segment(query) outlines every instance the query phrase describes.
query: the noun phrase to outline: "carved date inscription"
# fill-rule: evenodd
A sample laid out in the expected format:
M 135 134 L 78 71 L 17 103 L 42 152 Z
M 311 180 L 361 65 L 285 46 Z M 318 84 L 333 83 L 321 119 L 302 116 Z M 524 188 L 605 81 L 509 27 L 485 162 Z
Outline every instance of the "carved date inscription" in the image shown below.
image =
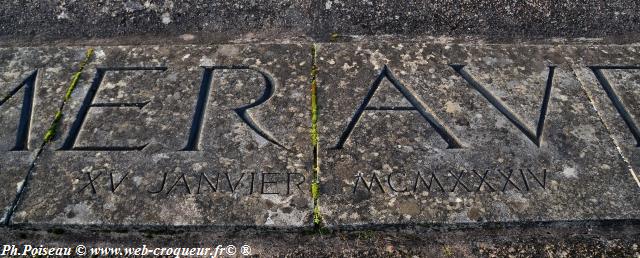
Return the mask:
M 168 195 L 173 194 L 182 195 L 187 194 L 228 193 L 232 194 L 236 193 L 249 195 L 256 194 L 279 195 L 289 195 L 299 192 L 303 192 L 308 188 L 305 175 L 298 173 L 272 173 L 268 172 L 246 173 L 207 172 L 195 173 L 171 173 L 165 172 L 154 177 L 146 177 L 135 182 L 130 172 L 123 173 L 101 172 L 84 172 L 82 178 L 84 182 L 76 192 L 81 193 L 87 193 L 96 194 L 102 192 L 116 193 L 123 182 L 136 188 L 135 191 L 152 194 L 161 194 Z
M 442 193 L 453 192 L 471 193 L 478 192 L 502 192 L 513 191 L 524 192 L 536 189 L 546 189 L 547 173 L 547 169 L 541 169 L 540 173 L 528 168 L 520 169 L 512 169 L 498 169 L 449 171 L 445 172 L 440 171 L 408 173 L 396 172 L 385 174 L 381 174 L 371 173 L 367 175 L 360 174 L 356 175 L 355 180 L 352 186 L 354 194 L 361 190 L 370 193 L 438 192 Z

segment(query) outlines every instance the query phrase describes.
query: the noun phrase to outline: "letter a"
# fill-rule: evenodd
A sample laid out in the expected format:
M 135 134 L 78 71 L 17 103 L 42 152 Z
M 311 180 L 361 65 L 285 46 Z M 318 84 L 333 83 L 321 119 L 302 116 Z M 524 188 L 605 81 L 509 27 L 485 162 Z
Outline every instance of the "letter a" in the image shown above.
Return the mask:
M 464 148 L 460 142 L 439 120 L 425 104 L 415 96 L 412 90 L 405 86 L 396 79 L 389 68 L 385 65 L 377 78 L 373 83 L 363 101 L 357 110 L 333 149 L 341 149 L 353 131 L 358 121 L 366 110 L 375 111 L 386 110 L 409 111 L 417 111 L 445 141 L 450 149 Z M 393 85 L 413 107 L 369 107 L 368 105 L 378 88 L 384 78 L 387 78 Z

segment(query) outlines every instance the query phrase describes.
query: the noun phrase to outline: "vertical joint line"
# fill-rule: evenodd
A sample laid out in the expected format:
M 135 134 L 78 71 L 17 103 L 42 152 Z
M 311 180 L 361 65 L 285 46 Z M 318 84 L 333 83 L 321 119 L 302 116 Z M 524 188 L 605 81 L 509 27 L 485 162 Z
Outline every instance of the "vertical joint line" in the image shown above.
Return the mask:
M 319 204 L 320 187 L 319 172 L 320 174 L 319 159 L 319 139 L 317 127 L 318 114 L 317 101 L 317 76 L 318 72 L 317 61 L 317 49 L 314 43 L 311 48 L 311 101 L 311 131 L 310 133 L 313 153 L 312 174 L 311 191 L 313 203 L 313 223 L 315 229 L 320 229 L 322 221 Z

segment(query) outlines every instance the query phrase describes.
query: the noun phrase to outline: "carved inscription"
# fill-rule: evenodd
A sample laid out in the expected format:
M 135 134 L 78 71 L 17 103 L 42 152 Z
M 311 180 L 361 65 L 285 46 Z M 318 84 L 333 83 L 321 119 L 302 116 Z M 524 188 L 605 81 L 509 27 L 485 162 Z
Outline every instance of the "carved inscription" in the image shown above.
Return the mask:
M 525 192 L 538 189 L 542 190 L 546 189 L 547 169 L 541 169 L 538 171 L 527 168 L 521 169 L 498 169 L 450 171 L 439 171 L 408 173 L 394 172 L 386 174 L 381 174 L 371 173 L 367 175 L 359 174 L 355 176 L 355 180 L 352 186 L 352 193 L 364 191 L 372 194 L 376 193 L 435 192 L 445 193 L 450 192 L 466 193 L 489 192 L 507 192 L 512 191 Z
M 215 66 L 211 67 L 204 67 L 202 80 L 193 118 L 187 145 L 181 150 L 186 151 L 195 151 L 200 150 L 200 137 L 208 98 L 211 90 L 212 76 L 214 70 L 245 70 L 258 72 L 263 77 L 265 84 L 265 88 L 263 93 L 256 101 L 233 110 L 238 115 L 240 119 L 259 135 L 270 142 L 282 148 L 287 149 L 280 143 L 268 132 L 262 129 L 257 121 L 255 121 L 247 111 L 264 103 L 270 99 L 273 95 L 275 90 L 275 84 L 271 76 L 265 72 L 251 67 L 243 66 Z
M 10 99 L 19 91 L 23 88 L 23 98 L 20 117 L 17 131 L 15 144 L 11 151 L 21 151 L 28 150 L 28 146 L 33 106 L 33 102 L 36 80 L 38 74 L 38 70 L 34 70 L 5 96 L 0 101 L 0 107 Z
M 69 133 L 60 150 L 76 150 L 99 151 L 116 151 L 143 150 L 146 144 L 138 146 L 100 146 L 78 147 L 74 146 L 80 131 L 86 118 L 90 108 L 111 108 L 115 107 L 122 108 L 135 108 L 142 109 L 150 102 L 125 103 L 121 102 L 93 103 L 97 93 L 97 92 L 107 72 L 114 71 L 165 71 L 167 67 L 118 67 L 114 68 L 97 68 L 95 77 L 86 95 L 75 120 L 71 127 Z
M 420 98 L 411 88 L 402 84 L 394 75 L 389 67 L 385 65 L 370 87 L 365 97 L 338 139 L 333 149 L 342 149 L 355 129 L 360 119 L 365 112 L 385 111 L 417 111 L 448 145 L 448 149 L 458 149 L 464 147 L 461 140 L 451 132 L 448 128 Z M 273 135 L 261 127 L 259 122 L 254 120 L 248 111 L 265 103 L 273 96 L 276 90 L 274 79 L 266 72 L 249 66 L 210 66 L 203 68 L 203 74 L 187 142 L 182 151 L 200 151 L 200 141 L 207 103 L 211 90 L 213 72 L 217 70 L 241 70 L 258 73 L 264 79 L 264 91 L 256 100 L 246 105 L 232 109 L 243 122 L 256 133 L 271 143 L 287 150 Z M 147 144 L 135 146 L 87 146 L 81 147 L 75 146 L 76 141 L 88 114 L 91 108 L 143 108 L 150 102 L 138 102 L 134 103 L 116 102 L 93 103 L 104 77 L 110 72 L 117 71 L 166 71 L 168 67 L 111 67 L 97 69 L 95 76 L 64 142 L 59 150 L 118 151 L 143 150 Z M 517 128 L 539 148 L 542 142 L 545 122 L 551 97 L 554 73 L 557 67 L 552 65 L 548 66 L 548 73 L 541 102 L 539 116 L 535 130 L 528 127 L 523 120 L 465 70 L 465 65 L 451 64 L 450 66 L 473 88 L 510 121 Z M 0 101 L 0 106 L 24 88 L 24 95 L 18 129 L 16 135 L 16 142 L 11 151 L 27 150 L 28 145 L 34 94 L 38 69 L 29 74 Z M 602 72 L 602 70 L 627 69 L 640 69 L 640 66 L 588 66 L 592 71 L 636 140 L 636 145 L 640 148 L 640 129 Z M 370 106 L 369 103 L 378 90 L 381 83 L 386 78 L 411 106 Z
M 637 124 L 633 119 L 631 115 L 625 106 L 620 99 L 620 98 L 611 85 L 605 76 L 602 72 L 602 70 L 613 70 L 620 69 L 624 70 L 633 69 L 640 69 L 640 66 L 588 66 L 593 72 L 617 111 L 620 115 L 632 134 L 636 141 L 636 147 L 640 147 L 640 130 Z
M 534 189 L 546 189 L 547 170 L 523 169 L 497 169 L 460 171 L 403 173 L 395 172 L 383 175 L 374 173 L 356 175 L 352 185 L 353 193 L 364 191 L 371 193 L 438 192 L 464 192 L 468 193 L 489 192 L 530 191 Z M 232 193 L 289 195 L 294 191 L 302 191 L 307 178 L 301 173 L 269 173 L 265 172 L 247 173 L 184 173 L 178 174 L 164 172 L 153 178 L 145 178 L 144 192 L 151 194 L 199 194 L 207 192 L 225 192 Z M 447 144 L 448 149 L 463 149 L 462 143 L 420 98 L 411 88 L 402 84 L 386 64 L 372 83 L 363 99 L 337 140 L 333 150 L 342 149 L 365 112 L 389 111 L 406 112 L 418 112 L 424 120 Z M 182 151 L 200 151 L 200 142 L 209 96 L 213 90 L 212 85 L 214 71 L 234 70 L 258 73 L 262 77 L 264 84 L 262 94 L 249 104 L 232 109 L 241 121 L 259 135 L 271 143 L 287 150 L 272 134 L 262 128 L 259 123 L 250 115 L 249 110 L 267 103 L 276 93 L 275 81 L 268 72 L 246 66 L 208 66 L 204 68 L 187 141 Z M 95 102 L 96 96 L 104 79 L 110 72 L 143 71 L 166 71 L 168 67 L 109 67 L 96 69 L 95 76 L 60 150 L 89 151 L 138 151 L 145 148 L 146 144 L 135 146 L 74 146 L 91 108 L 133 108 L 142 109 L 150 102 Z M 550 102 L 556 66 L 549 65 L 546 81 L 540 89 L 543 93 L 536 129 L 529 128 L 517 114 L 464 69 L 466 65 L 450 64 L 451 68 L 539 148 L 542 142 L 545 122 Z M 28 150 L 29 135 L 38 70 L 34 70 L 0 100 L 0 107 L 23 89 L 23 97 L 15 144 L 11 151 L 21 151 Z M 640 69 L 640 66 L 588 66 L 591 70 L 636 140 L 636 146 L 640 147 L 640 128 L 602 71 L 609 70 Z M 119 174 L 100 172 L 82 174 L 83 183 L 76 192 L 96 194 L 102 191 L 115 193 L 133 179 L 130 173 Z M 370 103 L 385 78 L 411 106 L 372 106 Z
M 144 178 L 139 187 L 135 182 L 130 172 L 118 173 L 98 171 L 100 172 L 84 172 L 79 180 L 83 182 L 76 192 L 95 194 L 103 192 L 116 193 L 123 184 L 134 186 L 135 191 L 156 195 L 161 194 L 167 195 L 174 194 L 181 195 L 185 194 L 226 193 L 232 194 L 236 193 L 250 195 L 256 194 L 273 195 L 289 195 L 299 192 L 303 192 L 308 188 L 305 175 L 300 173 L 272 173 L 268 172 L 248 173 L 205 172 L 197 173 L 171 173 L 165 172 L 155 177 Z
M 90 189 L 91 193 L 95 194 L 97 193 L 95 184 L 94 183 L 98 178 L 102 176 L 103 172 L 99 172 L 94 176 L 90 173 L 87 172 L 83 174 L 86 175 L 86 179 L 87 183 L 82 187 L 80 188 L 79 192 L 81 192 L 90 187 Z M 127 177 L 129 175 L 129 171 L 120 177 L 120 179 L 115 182 L 114 181 L 114 173 L 110 172 L 109 174 L 108 172 L 109 178 L 109 183 L 110 188 L 109 188 L 112 193 L 115 193 L 116 190 L 122 183 Z
M 361 117 L 365 111 L 397 110 L 398 111 L 417 111 L 426 121 L 447 143 L 449 149 L 455 149 L 462 148 L 462 145 L 458 139 L 450 131 L 433 113 L 426 105 L 426 104 L 417 97 L 411 89 L 405 86 L 396 79 L 389 68 L 385 65 L 381 72 L 371 86 L 360 106 L 359 106 L 351 120 L 340 137 L 334 149 L 341 149 L 349 137 Z M 370 101 L 378 89 L 383 79 L 387 78 L 394 86 L 412 106 L 410 107 L 374 107 L 368 105 Z
M 275 89 L 275 84 L 273 78 L 267 73 L 252 67 L 242 66 L 214 66 L 210 67 L 204 67 L 202 79 L 193 117 L 191 128 L 186 146 L 181 150 L 186 151 L 196 151 L 200 150 L 199 145 L 208 98 L 211 93 L 211 84 L 214 70 L 243 70 L 256 72 L 260 74 L 264 81 L 264 90 L 262 95 L 256 100 L 249 104 L 233 109 L 233 110 L 246 125 L 259 135 L 270 142 L 282 148 L 287 149 L 268 132 L 262 128 L 258 122 L 249 114 L 248 110 L 256 107 L 266 102 L 273 96 Z M 122 151 L 141 150 L 145 148 L 146 144 L 135 146 L 97 146 L 79 147 L 75 146 L 76 141 L 88 114 L 90 108 L 135 108 L 142 109 L 150 102 L 123 103 L 125 102 L 93 103 L 99 88 L 108 72 L 119 71 L 166 71 L 168 67 L 111 67 L 109 68 L 97 68 L 95 77 L 84 100 L 75 120 L 60 150 L 110 151 Z
M 540 114 L 535 132 L 532 129 L 528 128 L 519 116 L 514 113 L 488 90 L 478 82 L 468 73 L 464 69 L 465 65 L 456 65 L 449 65 L 459 74 L 476 90 L 504 115 L 537 146 L 540 147 L 544 128 L 544 124 L 548 108 L 552 88 L 554 71 L 556 67 L 554 66 L 549 66 L 549 71 L 542 101 Z

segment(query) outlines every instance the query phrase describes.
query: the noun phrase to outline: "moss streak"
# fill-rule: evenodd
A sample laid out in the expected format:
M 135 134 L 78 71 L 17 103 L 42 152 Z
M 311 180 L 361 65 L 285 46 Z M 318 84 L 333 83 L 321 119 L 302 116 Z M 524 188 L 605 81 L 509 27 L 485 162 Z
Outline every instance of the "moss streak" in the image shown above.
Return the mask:
M 311 79 L 311 130 L 311 140 L 313 151 L 313 162 L 312 166 L 313 168 L 312 175 L 311 192 L 314 206 L 313 211 L 313 217 L 314 227 L 318 230 L 321 226 L 322 220 L 320 212 L 319 199 L 320 194 L 319 175 L 320 172 L 318 152 L 319 138 L 317 128 L 318 113 L 317 108 L 317 76 L 318 72 L 317 63 L 316 46 L 314 43 L 311 50 L 312 56 Z
M 9 225 L 14 213 L 17 208 L 28 185 L 36 163 L 38 160 L 45 147 L 56 135 L 58 126 L 62 119 L 63 115 L 62 111 L 66 102 L 70 99 L 72 93 L 79 79 L 82 72 L 87 64 L 93 56 L 93 49 L 89 48 L 85 54 L 84 60 L 80 63 L 77 71 L 72 75 L 70 84 L 61 103 L 49 128 L 45 133 L 42 143 L 36 152 L 34 160 L 32 161 L 28 171 L 20 187 L 17 192 L 16 196 L 13 200 L 10 207 L 3 220 L 4 220 L 3 225 Z
M 65 104 L 70 98 L 72 93 L 74 90 L 85 67 L 92 57 L 94 51 L 91 47 L 86 52 L 84 60 L 80 64 L 78 70 L 72 75 L 71 80 L 59 109 L 56 113 L 53 121 L 44 136 L 44 143 L 48 143 L 54 138 L 57 133 L 57 129 L 61 120 L 63 115 L 62 111 Z

